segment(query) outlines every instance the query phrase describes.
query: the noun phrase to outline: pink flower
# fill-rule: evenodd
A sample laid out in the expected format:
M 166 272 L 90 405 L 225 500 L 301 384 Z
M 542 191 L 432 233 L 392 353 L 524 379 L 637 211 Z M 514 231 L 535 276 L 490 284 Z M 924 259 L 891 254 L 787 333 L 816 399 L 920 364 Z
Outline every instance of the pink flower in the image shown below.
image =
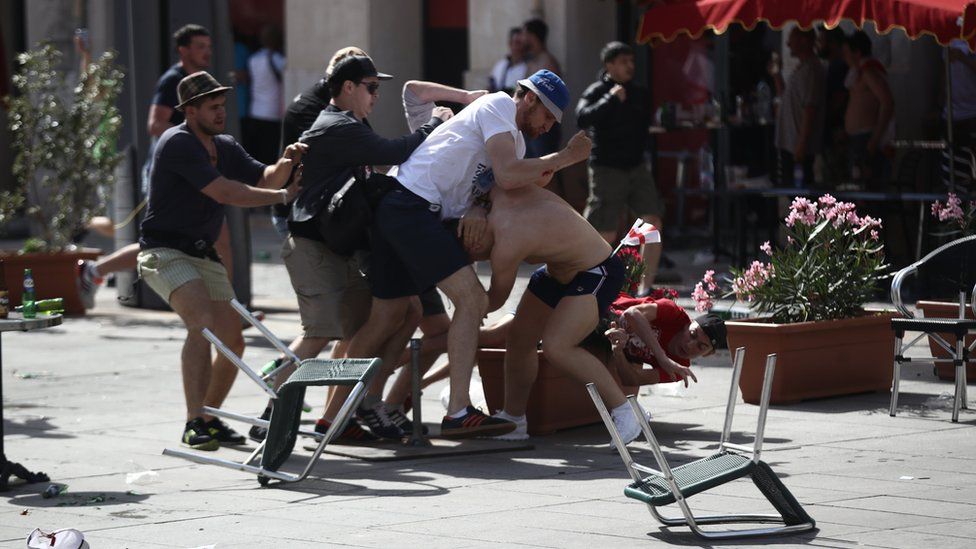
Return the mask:
M 714 278 L 715 270 L 707 270 L 704 275 L 702 281 L 707 288 L 709 292 L 713 292 L 717 290 L 718 286 Z
M 879 240 L 879 234 L 877 230 L 872 229 L 870 232 L 870 238 L 874 241 L 875 241 Z
M 789 227 L 793 227 L 797 221 L 807 225 L 813 225 L 816 220 L 817 208 L 816 204 L 812 203 L 808 199 L 801 197 L 795 197 L 791 205 L 791 210 L 785 221 Z
M 764 264 L 758 261 L 754 261 L 741 277 L 736 278 L 733 282 L 733 291 L 740 300 L 752 301 L 755 290 L 761 287 L 774 276 L 774 270 L 772 264 Z
M 698 282 L 695 287 L 692 294 L 692 298 L 695 302 L 695 311 L 702 313 L 710 311 L 714 306 L 711 296 L 704 288 L 702 282 Z
M 820 218 L 830 221 L 836 229 L 846 223 L 854 225 L 859 225 L 859 218 L 856 213 L 856 207 L 853 203 L 845 202 L 835 202 L 832 207 L 825 207 L 820 210 Z
M 772 249 L 771 245 L 769 241 L 765 241 L 760 247 L 761 250 L 769 256 L 772 256 Z
M 873 229 L 880 228 L 882 224 L 881 220 L 873 218 L 870 216 L 865 216 L 859 220 L 858 224 L 860 228 L 869 228 Z
M 836 198 L 829 194 L 824 194 L 826 195 L 821 196 L 818 201 L 822 209 L 827 208 L 832 208 L 837 202 Z
M 963 211 L 961 207 L 961 199 L 954 193 L 949 192 L 947 200 L 944 207 L 938 200 L 932 204 L 932 214 L 937 217 L 940 221 L 957 221 L 961 226 L 965 226 L 965 219 Z

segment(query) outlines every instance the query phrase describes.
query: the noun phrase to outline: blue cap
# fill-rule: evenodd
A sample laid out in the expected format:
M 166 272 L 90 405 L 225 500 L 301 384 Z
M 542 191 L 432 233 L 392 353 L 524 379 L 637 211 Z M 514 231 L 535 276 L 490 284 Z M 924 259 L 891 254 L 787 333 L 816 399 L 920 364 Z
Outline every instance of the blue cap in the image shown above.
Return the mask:
M 556 118 L 557 122 L 561 122 L 563 111 L 569 103 L 569 92 L 563 80 L 551 71 L 543 69 L 536 72 L 526 79 L 519 80 L 518 84 L 534 92 L 543 104 Z

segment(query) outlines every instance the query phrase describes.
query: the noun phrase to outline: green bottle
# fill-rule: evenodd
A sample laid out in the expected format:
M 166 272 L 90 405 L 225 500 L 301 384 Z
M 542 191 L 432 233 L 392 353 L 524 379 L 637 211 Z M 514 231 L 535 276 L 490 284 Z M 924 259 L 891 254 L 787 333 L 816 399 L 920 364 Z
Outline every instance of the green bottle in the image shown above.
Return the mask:
M 34 304 L 36 312 L 55 314 L 63 313 L 64 309 L 63 302 L 63 298 L 55 298 L 51 299 L 47 299 L 35 301 Z M 24 305 L 15 307 L 15 312 L 23 312 Z
M 24 288 L 22 298 L 22 310 L 23 318 L 28 319 L 36 318 L 36 312 L 35 293 L 34 282 L 31 269 L 25 269 L 24 274 Z

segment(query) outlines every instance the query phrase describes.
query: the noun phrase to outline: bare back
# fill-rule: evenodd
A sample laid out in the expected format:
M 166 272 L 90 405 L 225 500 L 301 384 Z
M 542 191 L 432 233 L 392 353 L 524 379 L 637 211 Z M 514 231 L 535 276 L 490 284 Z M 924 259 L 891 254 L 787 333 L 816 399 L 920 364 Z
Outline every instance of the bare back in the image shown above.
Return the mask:
M 851 135 L 873 131 L 878 122 L 882 103 L 872 90 L 869 84 L 869 79 L 884 77 L 878 69 L 866 67 L 862 70 L 849 90 L 849 101 L 845 117 L 845 131 Z
M 488 219 L 494 233 L 493 258 L 498 254 L 514 256 L 523 261 L 534 264 L 546 263 L 550 275 L 561 283 L 568 283 L 578 272 L 587 270 L 603 262 L 612 253 L 612 248 L 589 223 L 561 198 L 547 190 L 533 185 L 510 191 L 506 191 L 496 187 L 492 192 L 492 209 Z

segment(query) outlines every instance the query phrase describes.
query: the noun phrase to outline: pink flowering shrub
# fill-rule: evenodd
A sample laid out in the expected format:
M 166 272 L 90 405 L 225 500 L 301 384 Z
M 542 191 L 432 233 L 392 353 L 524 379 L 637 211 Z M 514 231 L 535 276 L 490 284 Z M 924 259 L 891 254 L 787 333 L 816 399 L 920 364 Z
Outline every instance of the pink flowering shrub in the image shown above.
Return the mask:
M 932 216 L 937 219 L 941 226 L 941 230 L 936 234 L 939 236 L 950 236 L 959 238 L 976 233 L 976 202 L 970 201 L 964 210 L 962 206 L 962 201 L 955 193 L 949 192 L 945 205 L 938 201 L 934 202 L 931 207 Z
M 859 217 L 854 204 L 840 201 L 828 194 L 815 201 L 800 197 L 795 198 L 785 221 L 787 228 L 786 247 L 775 248 L 768 241 L 759 248 L 769 257 L 769 262 L 755 261 L 745 269 L 732 271 L 727 290 L 721 294 L 748 303 L 754 311 L 768 314 L 773 322 L 787 323 L 845 318 L 860 314 L 886 270 L 880 238 L 881 221 L 868 216 Z M 721 291 L 712 271 L 707 271 L 692 293 L 698 311 L 710 310 Z

